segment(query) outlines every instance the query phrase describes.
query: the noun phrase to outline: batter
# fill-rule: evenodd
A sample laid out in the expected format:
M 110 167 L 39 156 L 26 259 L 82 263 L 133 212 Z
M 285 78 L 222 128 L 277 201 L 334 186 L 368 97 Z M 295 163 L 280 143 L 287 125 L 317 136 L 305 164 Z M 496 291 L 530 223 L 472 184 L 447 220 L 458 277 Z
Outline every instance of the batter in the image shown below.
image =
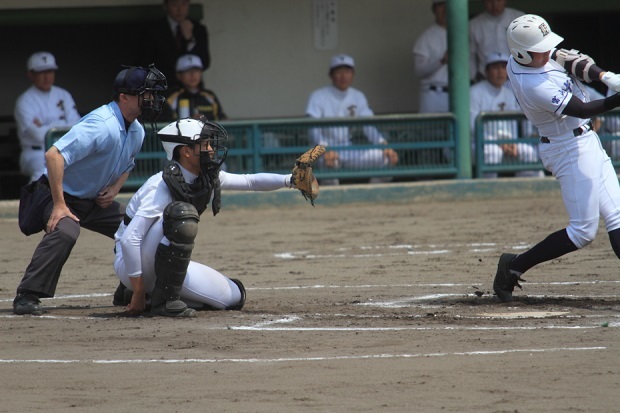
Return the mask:
M 537 264 L 548 261 L 586 246 L 594 240 L 600 217 L 604 220 L 614 253 L 620 258 L 620 185 L 610 159 L 604 150 L 597 134 L 592 129 L 591 117 L 608 111 L 620 105 L 620 76 L 597 67 L 591 58 L 574 50 L 554 49 L 564 39 L 552 32 L 546 21 L 537 15 L 524 15 L 514 20 L 507 29 L 508 43 L 511 51 L 507 71 L 512 89 L 526 116 L 538 129 L 541 136 L 540 157 L 546 169 L 550 171 L 560 184 L 563 201 L 569 216 L 569 226 L 553 233 L 529 250 L 519 255 L 505 253 L 501 255 L 493 286 L 495 292 L 502 302 L 512 301 L 512 293 L 522 280 L 521 275 Z M 586 90 L 580 79 L 587 82 L 598 80 L 606 84 L 615 93 L 604 99 L 590 101 Z

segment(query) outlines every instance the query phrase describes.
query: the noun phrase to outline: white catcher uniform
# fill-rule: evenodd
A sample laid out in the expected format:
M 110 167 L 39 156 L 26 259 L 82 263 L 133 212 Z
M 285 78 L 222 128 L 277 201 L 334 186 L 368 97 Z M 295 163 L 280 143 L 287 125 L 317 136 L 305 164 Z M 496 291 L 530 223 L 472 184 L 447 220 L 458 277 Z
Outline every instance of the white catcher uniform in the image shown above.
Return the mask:
M 142 276 L 147 294 L 152 293 L 156 279 L 154 266 L 156 249 L 160 243 L 169 244 L 163 233 L 163 214 L 165 207 L 175 199 L 164 181 L 161 172 L 151 177 L 134 195 L 126 207 L 126 215 L 132 218 L 128 225 L 121 223 L 115 235 L 116 249 L 114 269 L 121 282 L 130 290 L 132 289 L 130 278 Z M 241 296 L 238 286 L 227 277 L 216 270 L 203 264 L 191 261 L 188 268 L 181 292 L 181 299 L 191 307 L 200 308 L 205 304 L 216 309 L 223 309 L 239 303 Z M 291 175 L 283 175 L 263 173 L 247 175 L 232 174 L 220 170 L 219 177 L 222 190 L 270 191 L 282 188 L 290 188 Z M 193 182 L 197 177 L 179 165 L 186 182 Z M 207 217 L 206 212 L 201 218 Z
M 368 104 L 366 97 L 362 92 L 350 86 L 346 91 L 342 91 L 332 85 L 328 85 L 315 91 L 311 94 L 307 105 L 306 114 L 314 118 L 336 118 L 359 117 L 369 117 L 374 115 Z M 389 160 L 385 157 L 382 149 L 370 149 L 366 150 L 338 150 L 339 160 L 339 167 L 346 168 L 375 168 L 388 166 Z M 329 151 L 329 147 L 342 146 L 351 146 L 351 139 L 353 132 L 349 127 L 334 127 L 312 128 L 309 132 L 313 144 L 325 146 Z M 372 144 L 385 144 L 386 141 L 378 130 L 373 126 L 364 126 L 362 129 L 364 134 Z M 319 165 L 322 165 L 322 158 L 319 158 Z
M 472 153 L 475 153 L 475 125 L 476 119 L 481 112 L 522 111 L 511 89 L 505 85 L 498 88 L 493 85 L 487 80 L 482 80 L 470 88 L 470 123 L 472 134 Z M 486 142 L 501 139 L 517 139 L 519 135 L 518 120 L 498 120 L 491 122 L 485 122 L 483 136 L 485 141 L 484 150 L 485 163 L 492 164 L 500 164 L 503 160 L 504 153 L 499 145 Z M 536 162 L 538 158 L 536 148 L 529 144 L 516 142 L 519 162 Z M 543 171 L 521 171 L 516 173 L 516 176 L 541 176 Z M 495 173 L 489 178 L 498 175 Z
M 76 109 L 76 105 L 70 93 L 66 89 L 53 85 L 49 91 L 42 91 L 33 85 L 18 97 L 15 108 L 14 115 L 16 122 L 21 146 L 20 165 L 22 174 L 30 176 L 31 181 L 38 179 L 45 171 L 45 137 L 50 128 L 57 127 L 65 127 L 72 126 L 80 120 L 80 116 Z
M 542 138 L 540 148 L 540 156 L 545 168 L 551 172 L 560 183 L 563 200 L 568 213 L 570 222 L 566 232 L 576 247 L 583 248 L 593 240 L 597 232 L 600 215 L 604 220 L 607 232 L 620 228 L 620 186 L 610 159 L 604 150 L 597 134 L 589 128 L 589 120 L 562 115 L 564 109 L 573 95 L 584 102 L 589 102 L 589 97 L 582 83 L 569 74 L 552 59 L 542 68 L 535 68 L 519 65 L 511 55 L 508 63 L 507 72 L 515 95 L 528 119 L 537 127 Z M 574 130 L 582 132 L 578 137 Z

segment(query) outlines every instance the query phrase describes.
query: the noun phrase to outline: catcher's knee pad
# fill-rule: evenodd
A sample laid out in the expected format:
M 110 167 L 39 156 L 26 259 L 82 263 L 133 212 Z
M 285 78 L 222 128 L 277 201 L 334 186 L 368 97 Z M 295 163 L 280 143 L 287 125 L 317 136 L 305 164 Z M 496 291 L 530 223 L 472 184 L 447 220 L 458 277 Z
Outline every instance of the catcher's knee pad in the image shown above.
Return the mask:
M 165 209 L 163 215 L 163 233 L 173 246 L 186 250 L 191 252 L 198 229 L 199 215 L 195 207 L 189 203 L 178 201 L 173 201 Z

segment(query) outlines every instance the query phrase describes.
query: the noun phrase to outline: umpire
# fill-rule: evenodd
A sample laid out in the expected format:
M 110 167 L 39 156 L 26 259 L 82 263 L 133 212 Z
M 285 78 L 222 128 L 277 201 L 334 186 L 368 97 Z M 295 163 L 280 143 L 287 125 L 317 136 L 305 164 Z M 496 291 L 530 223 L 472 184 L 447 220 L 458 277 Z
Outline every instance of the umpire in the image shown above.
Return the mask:
M 113 100 L 86 115 L 45 153 L 47 172 L 36 182 L 45 191 L 50 190 L 41 210 L 20 205 L 20 209 L 28 209 L 29 214 L 20 218 L 20 226 L 34 226 L 35 230 L 45 229 L 45 234 L 36 249 L 19 286 L 13 304 L 14 313 L 20 315 L 28 314 L 39 315 L 43 312 L 39 298 L 54 297 L 61 270 L 77 240 L 81 226 L 112 238 L 124 216 L 125 208 L 114 200 L 135 164 L 134 160 L 142 145 L 145 134 L 144 127 L 136 120 L 141 114 L 146 117 L 160 112 L 164 98 L 159 94 L 167 89 L 166 77 L 152 65 L 148 68 L 128 67 L 118 73 L 113 84 Z M 20 203 L 29 202 L 22 197 Z

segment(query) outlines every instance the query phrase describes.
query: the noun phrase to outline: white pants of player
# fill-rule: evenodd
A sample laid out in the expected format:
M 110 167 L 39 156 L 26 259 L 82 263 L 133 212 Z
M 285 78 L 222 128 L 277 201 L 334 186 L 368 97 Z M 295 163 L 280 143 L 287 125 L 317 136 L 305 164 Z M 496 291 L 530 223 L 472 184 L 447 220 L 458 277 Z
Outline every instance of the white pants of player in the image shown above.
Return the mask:
M 389 162 L 388 158 L 385 156 L 382 149 L 365 149 L 363 150 L 342 150 L 338 151 L 338 159 L 335 168 L 330 168 L 326 170 L 343 168 L 352 169 L 384 168 L 388 166 Z M 374 177 L 370 179 L 370 183 L 383 183 L 391 181 L 393 177 Z M 339 179 L 335 178 L 330 178 L 321 180 L 321 185 L 339 185 Z M 318 164 L 320 168 L 325 168 L 323 158 L 319 158 Z
M 432 90 L 427 87 L 429 86 L 422 86 L 422 89 L 420 93 L 419 110 L 420 113 L 444 113 L 449 112 L 449 93 L 442 90 Z
M 241 300 L 241 294 L 237 285 L 227 277 L 215 270 L 205 265 L 191 261 L 188 268 L 181 292 L 181 299 L 191 307 L 198 308 L 205 304 L 218 309 L 223 309 L 236 304 Z M 155 272 L 155 253 L 159 244 L 164 239 L 162 222 L 160 218 L 149 230 L 142 242 L 142 275 L 147 293 L 150 295 L 154 289 L 156 277 Z M 128 289 L 132 290 L 130 278 L 125 271 L 121 245 L 117 242 L 114 269 L 120 280 Z
M 38 179 L 46 171 L 45 164 L 45 151 L 42 149 L 33 149 L 29 146 L 26 147 L 22 146 L 20 157 L 20 168 L 23 175 L 29 176 L 31 182 Z
M 600 217 L 604 220 L 607 232 L 620 228 L 620 185 L 610 159 L 603 148 L 597 134 L 590 131 L 576 138 L 571 132 L 560 137 L 550 138 L 551 143 L 540 143 L 540 156 L 545 167 L 559 181 L 564 204 L 569 216 L 568 236 L 577 248 L 583 248 L 595 239 Z

